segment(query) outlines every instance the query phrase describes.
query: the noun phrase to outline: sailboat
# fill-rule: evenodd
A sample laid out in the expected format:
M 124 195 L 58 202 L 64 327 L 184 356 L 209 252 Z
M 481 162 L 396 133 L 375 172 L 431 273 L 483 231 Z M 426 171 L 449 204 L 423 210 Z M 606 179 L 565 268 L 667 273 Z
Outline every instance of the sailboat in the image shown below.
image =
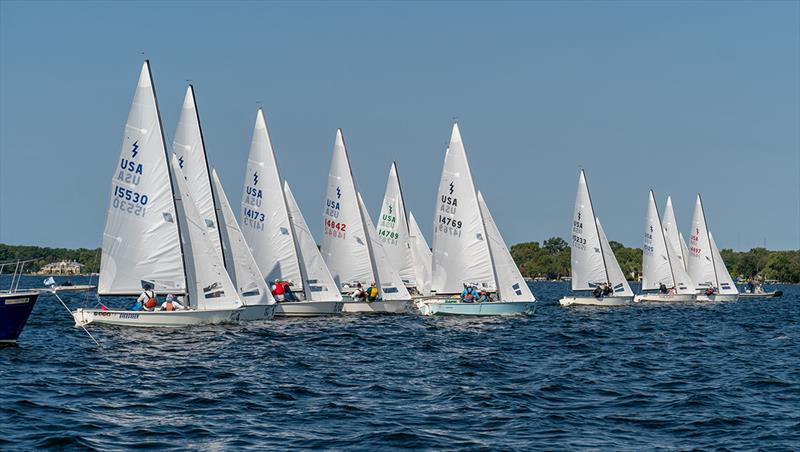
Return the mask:
M 405 312 L 409 306 L 411 297 L 398 272 L 391 263 L 382 244 L 378 239 L 374 225 L 368 215 L 355 185 L 350 164 L 341 129 L 337 129 L 328 179 L 325 208 L 323 212 L 324 232 L 321 249 L 324 258 L 337 284 L 343 292 L 346 288 L 353 290 L 360 284 L 365 289 L 374 283 L 379 290 L 377 301 L 369 302 L 346 301 L 342 312 L 379 312 L 396 313 Z
M 685 270 L 679 252 L 666 236 L 665 229 L 661 222 L 653 192 L 650 189 L 646 214 L 643 252 L 642 293 L 634 298 L 638 301 L 676 302 L 696 301 L 696 291 L 694 285 Z M 662 286 L 668 290 L 664 293 L 655 292 Z
M 684 270 L 688 272 L 687 262 L 688 248 L 682 234 L 677 227 L 677 223 L 673 207 L 671 196 L 668 196 L 666 202 L 662 223 L 667 242 L 675 248 L 677 252 L 676 258 L 680 263 Z
M 391 263 L 398 272 L 403 282 L 410 291 L 419 294 L 429 294 L 429 287 L 430 251 L 427 247 L 421 234 L 412 235 L 411 224 L 400 184 L 396 162 L 392 162 L 387 181 L 385 193 L 377 227 L 377 235 L 382 244 Z M 421 239 L 427 252 L 423 251 L 413 242 L 417 242 Z
M 228 277 L 220 258 L 214 250 L 207 228 L 193 200 L 177 159 L 173 157 L 172 166 L 168 158 L 149 62 L 144 61 L 125 129 L 118 167 L 112 179 L 110 198 L 103 238 L 98 294 L 102 296 L 137 296 L 145 284 L 151 284 L 157 293 L 175 293 L 182 297 L 187 310 L 167 312 L 130 311 L 80 308 L 72 313 L 77 326 L 91 323 L 149 327 L 173 327 L 204 323 L 218 323 L 238 320 L 243 306 Z
M 736 301 L 739 297 L 739 292 L 730 275 L 716 245 L 713 237 L 708 228 L 701 198 L 698 193 L 692 221 L 692 227 L 689 244 L 688 263 L 688 273 L 699 291 L 713 290 L 715 294 L 708 294 L 704 292 L 698 296 L 698 300 L 709 301 Z
M 292 197 L 294 215 L 290 215 L 288 185 L 285 192 L 263 112 L 259 107 L 257 114 L 250 148 L 242 198 L 240 224 L 244 237 L 267 284 L 277 280 L 287 281 L 293 285 L 292 293 L 298 301 L 280 301 L 275 308 L 275 316 L 310 316 L 339 314 L 342 308 L 342 298 L 327 268 L 309 264 L 318 252 L 303 245 L 302 240 L 311 237 L 297 230 L 299 221 L 301 228 L 306 225 Z
M 577 295 L 563 297 L 560 301 L 561 306 L 580 305 L 615 306 L 630 304 L 633 300 L 633 293 L 618 263 L 599 220 L 595 215 L 584 171 L 580 173 L 572 225 L 571 272 L 572 291 L 591 291 L 605 284 L 611 288 L 612 294 L 602 297 L 596 297 L 590 294 L 581 296 Z
M 482 197 L 475 189 L 459 128 L 454 124 L 441 175 L 436 206 L 432 258 L 432 291 L 436 294 L 418 301 L 419 311 L 424 315 L 505 315 L 529 313 L 533 310 L 535 299 L 516 266 Z M 463 302 L 458 296 L 467 285 L 496 293 L 497 302 Z
M 240 320 L 271 319 L 274 313 L 274 300 L 262 279 L 262 286 L 252 279 L 261 273 L 255 273 L 249 268 L 252 264 L 252 256 L 247 248 L 238 225 L 216 174 L 212 177 L 210 169 L 195 96 L 194 87 L 190 84 L 187 89 L 172 146 L 174 154 L 185 177 L 185 181 L 204 224 L 208 230 L 207 236 L 217 257 L 222 261 L 245 306 Z

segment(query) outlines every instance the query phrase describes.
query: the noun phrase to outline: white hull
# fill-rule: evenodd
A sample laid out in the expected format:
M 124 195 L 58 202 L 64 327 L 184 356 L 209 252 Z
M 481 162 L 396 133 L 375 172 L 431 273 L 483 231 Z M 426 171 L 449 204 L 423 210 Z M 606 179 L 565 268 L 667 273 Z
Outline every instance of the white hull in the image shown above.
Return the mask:
M 335 315 L 339 314 L 342 310 L 343 301 L 301 301 L 299 302 L 280 302 L 275 305 L 275 316 L 280 317 L 293 317 L 297 316 L 302 317 L 316 316 Z
M 739 294 L 717 294 L 713 295 L 697 294 L 697 301 L 710 302 L 736 302 L 739 298 Z
M 164 311 L 126 311 L 91 309 L 79 308 L 73 312 L 73 317 L 76 323 L 76 327 L 90 324 L 153 328 L 158 327 L 183 327 L 193 325 L 226 323 L 239 321 L 244 311 L 243 308 L 228 310 L 185 310 L 168 312 Z
M 586 305 L 587 306 L 623 306 L 632 304 L 634 301 L 634 296 L 618 297 L 608 297 L 598 298 L 591 296 L 581 297 L 573 296 L 571 297 L 564 297 L 559 300 L 560 306 Z
M 408 312 L 412 304 L 411 300 L 392 300 L 390 301 L 358 302 L 344 302 L 342 312 L 351 313 L 404 313 Z
M 776 290 L 771 292 L 755 293 L 739 293 L 739 299 L 744 299 L 767 298 L 778 297 L 782 295 L 779 295 Z
M 243 321 L 262 320 L 268 320 L 273 318 L 276 310 L 275 304 L 266 305 L 262 304 L 258 305 L 251 305 L 245 306 L 240 316 L 239 320 Z
M 511 315 L 532 314 L 535 308 L 535 301 L 515 302 L 503 302 L 503 301 L 480 303 L 476 302 L 471 303 L 455 302 L 450 302 L 451 298 L 430 298 L 417 301 L 417 305 L 420 313 L 427 316 L 440 315 L 485 316 L 498 316 Z
M 675 302 L 692 302 L 697 301 L 697 294 L 672 294 L 650 293 L 647 293 L 634 296 L 634 301 L 639 302 L 664 302 L 668 303 Z

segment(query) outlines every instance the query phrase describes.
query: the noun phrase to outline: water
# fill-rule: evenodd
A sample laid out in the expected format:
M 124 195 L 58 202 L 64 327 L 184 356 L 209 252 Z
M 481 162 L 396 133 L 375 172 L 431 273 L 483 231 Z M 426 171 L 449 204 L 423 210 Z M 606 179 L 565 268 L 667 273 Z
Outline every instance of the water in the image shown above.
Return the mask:
M 564 283 L 536 283 L 532 287 L 542 301 L 533 317 L 473 319 L 406 316 L 351 316 L 339 318 L 266 321 L 232 326 L 150 331 L 103 328 L 91 329 L 103 346 L 99 350 L 71 320 L 52 296 L 41 296 L 17 347 L 0 349 L 0 449 L 65 448 L 283 449 L 314 448 L 365 450 L 404 448 L 445 449 L 574 449 L 643 450 L 666 449 L 797 450 L 800 443 L 800 286 L 782 286 L 784 298 L 701 305 L 644 305 L 611 309 L 558 307 L 556 300 L 569 289 Z M 64 297 L 74 307 L 82 305 L 82 294 Z M 41 277 L 24 281 L 35 285 Z

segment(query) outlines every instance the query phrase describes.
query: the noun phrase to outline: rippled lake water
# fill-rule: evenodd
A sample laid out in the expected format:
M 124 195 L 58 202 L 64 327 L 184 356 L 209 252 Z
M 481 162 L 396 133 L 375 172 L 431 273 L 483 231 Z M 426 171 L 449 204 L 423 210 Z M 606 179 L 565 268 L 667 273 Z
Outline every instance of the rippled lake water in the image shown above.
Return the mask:
M 785 297 L 721 304 L 645 305 L 617 308 L 560 308 L 556 300 L 569 290 L 565 283 L 534 283 L 532 287 L 540 302 L 534 316 L 507 318 L 425 318 L 413 315 L 295 319 L 171 330 L 90 329 L 102 345 L 97 348 L 51 295 L 42 295 L 16 347 L 0 348 L 0 449 L 65 448 L 283 449 L 314 448 L 369 450 L 401 448 L 446 449 L 562 449 L 646 450 L 665 449 L 798 450 L 800 443 L 800 286 L 781 286 Z M 71 307 L 92 304 L 83 294 L 63 296 Z M 41 283 L 40 278 L 27 278 L 26 285 Z

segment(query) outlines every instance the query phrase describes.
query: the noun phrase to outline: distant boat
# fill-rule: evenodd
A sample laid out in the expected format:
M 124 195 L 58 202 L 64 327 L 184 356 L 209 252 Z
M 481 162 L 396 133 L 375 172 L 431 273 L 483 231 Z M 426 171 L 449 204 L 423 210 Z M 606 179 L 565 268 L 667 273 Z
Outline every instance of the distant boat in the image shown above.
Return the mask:
M 268 286 L 276 280 L 289 282 L 292 286 L 292 294 L 299 301 L 282 301 L 276 304 L 275 316 L 313 316 L 338 314 L 342 308 L 342 297 L 329 271 L 318 258 L 319 252 L 307 243 L 313 240 L 297 205 L 280 174 L 263 112 L 259 107 L 257 114 L 252 137 L 242 195 L 240 223 L 244 237 Z
M 586 295 L 582 296 L 576 295 L 564 297 L 559 301 L 562 306 L 579 305 L 614 306 L 630 304 L 633 300 L 633 293 L 617 261 L 599 220 L 595 215 L 584 171 L 580 173 L 571 229 L 572 234 L 571 259 L 571 283 L 573 291 L 594 291 L 606 284 L 612 292 L 608 295 L 602 296 Z
M 406 312 L 412 299 L 399 274 L 390 261 L 382 244 L 378 239 L 375 228 L 357 191 L 341 129 L 337 129 L 329 173 L 326 195 L 326 205 L 323 212 L 324 232 L 321 248 L 323 257 L 340 289 L 354 291 L 360 283 L 365 290 L 374 283 L 378 290 L 377 300 L 370 302 L 345 301 L 343 312 Z
M 135 296 L 141 293 L 144 285 L 149 283 L 159 293 L 176 293 L 190 309 L 170 312 L 93 309 L 80 308 L 73 312 L 76 325 L 97 324 L 150 327 L 173 327 L 204 323 L 218 323 L 238 320 L 242 310 L 242 303 L 226 272 L 220 256 L 214 249 L 207 227 L 193 200 L 177 158 L 168 159 L 149 63 L 144 62 L 124 133 L 119 165 L 112 180 L 112 193 L 104 232 L 98 293 L 102 295 Z
M 0 344 L 11 344 L 16 343 L 30 315 L 39 295 L 39 290 L 19 290 L 18 288 L 25 263 L 31 261 L 18 261 L 0 264 L 0 274 L 2 271 L 3 267 L 10 264 L 14 265 L 15 270 L 8 290 L 0 292 Z
M 649 191 L 645 225 L 642 270 L 642 293 L 634 298 L 638 301 L 673 302 L 685 302 L 697 300 L 695 287 L 683 266 L 679 251 L 666 238 L 665 229 L 662 225 L 652 190 Z M 662 286 L 665 292 L 657 292 Z
M 425 315 L 508 315 L 529 313 L 533 310 L 535 299 L 515 264 L 480 193 L 476 191 L 458 125 L 454 124 L 449 145 L 446 151 L 437 197 L 433 238 L 432 267 L 432 296 L 421 299 L 418 303 L 419 311 Z M 467 286 L 496 293 L 497 301 L 489 302 L 465 302 L 460 299 L 460 293 Z
M 418 232 L 419 228 L 415 223 L 416 231 L 412 232 L 412 225 L 413 217 L 408 214 L 402 191 L 396 163 L 392 162 L 390 169 L 385 192 L 377 227 L 377 235 L 383 246 L 391 263 L 397 270 L 403 282 L 409 290 L 415 291 L 417 294 L 430 295 L 430 264 L 431 254 L 423 236 Z
M 706 301 L 736 301 L 739 297 L 739 292 L 723 261 L 713 237 L 709 230 L 707 223 L 701 198 L 698 193 L 692 220 L 688 258 L 688 271 L 691 278 L 695 283 L 697 288 L 701 292 L 698 296 L 698 300 Z M 706 294 L 701 291 L 712 289 L 714 294 Z

